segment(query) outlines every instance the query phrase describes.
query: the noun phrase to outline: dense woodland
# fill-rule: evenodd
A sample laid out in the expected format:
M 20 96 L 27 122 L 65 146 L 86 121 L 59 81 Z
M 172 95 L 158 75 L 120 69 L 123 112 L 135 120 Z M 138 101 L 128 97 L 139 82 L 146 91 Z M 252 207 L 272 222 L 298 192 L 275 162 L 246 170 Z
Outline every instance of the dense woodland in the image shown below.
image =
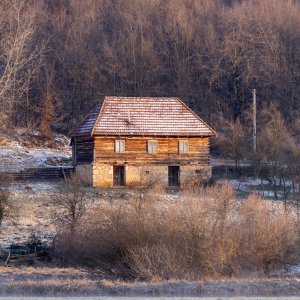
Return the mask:
M 0 0 L 0 98 L 2 130 L 18 126 L 41 127 L 46 132 L 50 128 L 67 132 L 77 122 L 105 95 L 150 96 L 179 96 L 208 122 L 216 126 L 216 114 L 222 114 L 228 121 L 236 120 L 251 103 L 251 88 L 257 88 L 259 110 L 268 103 L 275 102 L 286 119 L 291 121 L 299 110 L 300 91 L 300 6 L 297 0 L 252 0 L 246 1 L 212 0 L 73 0 Z

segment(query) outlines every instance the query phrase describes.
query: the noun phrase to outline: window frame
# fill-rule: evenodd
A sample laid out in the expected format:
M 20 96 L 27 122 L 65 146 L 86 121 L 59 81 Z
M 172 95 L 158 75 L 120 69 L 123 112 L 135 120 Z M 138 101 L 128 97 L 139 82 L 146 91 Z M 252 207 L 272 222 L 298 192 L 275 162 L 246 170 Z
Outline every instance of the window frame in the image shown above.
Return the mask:
M 154 154 L 158 153 L 158 144 L 157 140 L 148 140 L 147 143 L 147 153 L 150 154 Z M 151 148 L 151 152 L 150 150 Z
M 189 145 L 188 140 L 182 140 L 178 142 L 178 154 L 188 154 L 189 152 Z
M 119 139 L 121 140 L 115 140 L 114 147 L 114 152 L 117 153 L 125 153 L 126 149 L 126 147 L 125 140 Z M 123 145 L 123 150 L 121 146 L 121 145 Z

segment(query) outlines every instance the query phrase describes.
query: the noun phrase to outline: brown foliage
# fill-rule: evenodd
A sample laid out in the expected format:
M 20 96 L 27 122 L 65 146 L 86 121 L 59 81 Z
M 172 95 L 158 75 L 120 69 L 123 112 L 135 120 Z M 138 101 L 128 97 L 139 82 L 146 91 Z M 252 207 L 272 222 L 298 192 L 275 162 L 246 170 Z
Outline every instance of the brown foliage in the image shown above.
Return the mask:
M 1 1 L 0 10 L 4 14 L 0 26 L 0 31 L 4 42 L 0 52 L 0 59 L 6 73 L 0 73 L 0 97 L 3 89 L 2 106 L 6 123 L 14 112 L 12 121 L 18 124 L 30 124 L 36 117 L 35 108 L 39 106 L 48 85 L 47 70 L 53 69 L 52 92 L 62 100 L 64 123 L 63 130 L 72 127 L 74 123 L 83 118 L 99 99 L 105 95 L 160 96 L 178 95 L 212 125 L 215 120 L 215 111 L 221 111 L 227 119 L 237 119 L 245 108 L 249 106 L 252 87 L 258 89 L 259 104 L 274 99 L 285 116 L 293 116 L 298 107 L 299 97 L 299 64 L 300 14 L 299 3 L 293 0 L 281 1 L 277 0 L 263 1 L 225 1 L 155 0 L 151 1 L 135 0 L 128 1 L 118 0 L 113 2 L 109 0 L 89 1 L 76 0 L 57 2 L 47 0 L 34 2 L 14 0 L 13 5 L 9 5 L 10 1 Z M 15 28 L 20 28 L 18 41 L 22 44 L 13 43 Z M 36 51 L 43 48 L 46 44 L 46 51 Z M 6 61 L 7 56 L 13 59 Z
M 274 211 L 270 205 L 256 195 L 251 196 L 242 203 L 234 199 L 234 192 L 228 184 L 224 183 L 211 188 L 203 189 L 197 193 L 187 192 L 178 199 L 168 200 L 164 197 L 157 198 L 137 199 L 125 201 L 116 201 L 110 204 L 104 200 L 88 211 L 80 226 L 76 236 L 72 237 L 76 243 L 70 243 L 71 238 L 66 228 L 61 228 L 56 241 L 56 252 L 70 263 L 80 263 L 123 265 L 123 273 L 145 279 L 166 278 L 194 279 L 207 276 L 240 276 L 258 274 L 264 274 L 269 268 L 299 259 L 297 246 L 299 241 L 295 216 L 292 211 L 287 214 L 281 209 Z
M 55 120 L 56 114 L 56 113 L 53 101 L 50 95 L 46 95 L 42 106 L 40 109 L 41 120 L 40 129 L 45 138 L 51 138 L 52 134 L 51 127 L 50 127 L 54 120 Z
M 227 120 L 222 117 L 219 124 L 222 131 L 220 135 L 217 139 L 217 143 L 220 148 L 221 156 L 226 159 L 233 159 L 235 163 L 236 171 L 239 168 L 241 160 L 245 159 L 248 155 L 250 151 L 249 150 L 249 134 L 245 128 L 245 124 L 238 118 L 235 120 Z

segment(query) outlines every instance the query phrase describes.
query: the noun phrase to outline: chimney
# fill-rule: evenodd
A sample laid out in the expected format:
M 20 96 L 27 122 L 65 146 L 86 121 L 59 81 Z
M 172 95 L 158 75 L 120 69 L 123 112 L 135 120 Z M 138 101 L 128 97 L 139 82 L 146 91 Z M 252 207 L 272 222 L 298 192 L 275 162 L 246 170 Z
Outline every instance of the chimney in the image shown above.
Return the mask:
M 130 112 L 128 112 L 128 116 L 126 120 L 127 124 L 133 124 L 131 123 Z

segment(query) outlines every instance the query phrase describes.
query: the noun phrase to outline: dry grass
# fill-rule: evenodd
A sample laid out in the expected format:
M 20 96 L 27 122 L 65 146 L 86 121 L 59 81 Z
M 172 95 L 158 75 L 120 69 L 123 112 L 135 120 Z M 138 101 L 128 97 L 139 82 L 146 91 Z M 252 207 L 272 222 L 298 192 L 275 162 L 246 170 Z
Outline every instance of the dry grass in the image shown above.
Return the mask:
M 81 295 L 94 293 L 98 291 L 97 288 L 96 276 L 84 269 L 64 268 L 60 268 L 52 267 L 54 268 L 40 267 L 36 268 L 23 266 L 22 268 L 0 266 L 0 295 L 32 295 L 36 296 L 43 295 L 75 295 L 73 294 Z
M 125 282 L 121 280 L 107 279 L 103 276 L 94 270 L 67 268 L 53 268 L 41 267 L 35 268 L 22 266 L 22 268 L 10 267 L 0 267 L 0 296 L 39 297 L 46 296 L 50 297 L 57 296 L 65 297 L 76 296 L 123 296 L 136 297 L 147 296 L 148 298 L 152 296 L 187 296 L 191 297 L 200 296 L 220 296 L 224 297 L 237 296 L 274 296 L 285 295 L 283 296 L 299 295 L 300 287 L 298 279 L 287 278 L 273 279 L 239 280 L 235 279 L 225 280 L 213 280 L 193 281 L 175 280 L 144 282 L 139 281 L 129 282 Z
M 123 275 L 146 279 L 183 279 L 192 280 L 207 277 L 220 277 L 265 275 L 270 267 L 274 267 L 298 260 L 299 238 L 297 227 L 297 221 L 292 211 L 285 211 L 281 209 L 273 210 L 271 206 L 255 194 L 242 202 L 235 199 L 233 190 L 228 184 L 224 183 L 213 187 L 185 193 L 179 199 L 169 200 L 165 197 L 150 197 L 148 192 L 146 197 L 139 197 L 126 201 L 116 201 L 112 203 L 105 201 L 100 202 L 88 211 L 73 233 L 62 228 L 55 242 L 56 255 L 65 263 L 80 263 L 101 266 L 108 269 L 114 268 Z
M 8 138 L 4 136 L 1 136 L 0 139 L 0 147 L 9 147 L 11 144 L 11 140 Z

